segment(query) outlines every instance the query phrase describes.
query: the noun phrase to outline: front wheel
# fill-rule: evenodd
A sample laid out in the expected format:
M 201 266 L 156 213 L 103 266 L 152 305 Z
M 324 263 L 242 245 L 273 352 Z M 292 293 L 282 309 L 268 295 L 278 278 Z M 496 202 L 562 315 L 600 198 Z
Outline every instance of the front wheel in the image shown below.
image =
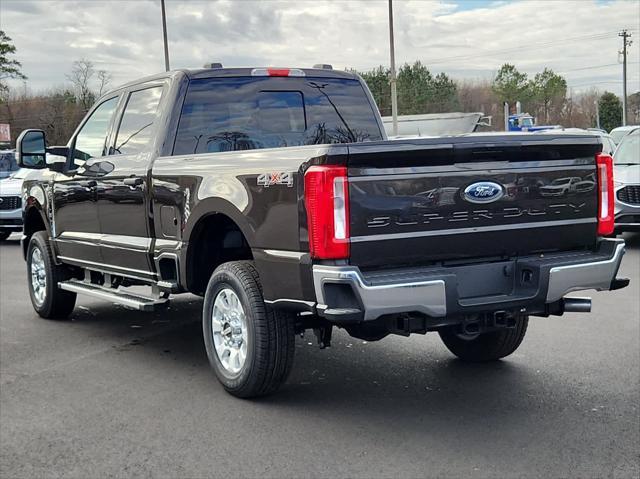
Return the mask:
M 69 278 L 68 270 L 63 265 L 56 265 L 53 256 L 46 232 L 40 231 L 33 235 L 29 243 L 27 259 L 28 286 L 32 304 L 36 312 L 45 319 L 63 319 L 68 317 L 74 309 L 77 294 L 57 288 L 59 282 Z
M 203 333 L 208 359 L 218 379 L 228 392 L 238 397 L 246 398 L 266 395 L 278 389 L 287 378 L 292 366 L 294 351 L 294 323 L 291 315 L 273 309 L 264 302 L 258 274 L 252 262 L 248 261 L 234 261 L 223 264 L 214 271 L 207 286 L 203 309 Z
M 464 361 L 473 362 L 485 362 L 498 360 L 511 354 L 518 348 L 524 338 L 528 324 L 528 315 L 522 315 L 517 317 L 515 327 L 473 335 L 460 334 L 453 328 L 442 329 L 439 333 L 441 338 L 446 347 L 454 354 Z

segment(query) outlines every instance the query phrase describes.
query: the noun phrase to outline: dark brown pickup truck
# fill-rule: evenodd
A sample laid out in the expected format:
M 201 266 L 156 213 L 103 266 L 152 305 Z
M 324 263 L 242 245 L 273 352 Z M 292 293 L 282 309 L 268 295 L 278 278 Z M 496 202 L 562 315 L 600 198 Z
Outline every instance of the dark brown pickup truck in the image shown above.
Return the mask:
M 615 278 L 625 249 L 623 240 L 604 238 L 613 232 L 612 164 L 596 136 L 509 134 L 387 140 L 378 111 L 364 82 L 357 75 L 325 69 L 212 69 L 171 72 L 131 83 L 102 96 L 64 147 L 47 147 L 43 131 L 23 131 L 16 148 L 21 166 L 36 169 L 24 182 L 24 246 L 30 294 L 36 312 L 44 318 L 63 318 L 72 314 L 77 294 L 85 294 L 144 310 L 160 307 L 174 294 L 189 292 L 205 296 L 202 320 L 206 350 L 215 373 L 228 391 L 242 398 L 270 393 L 284 382 L 293 364 L 294 334 L 312 328 L 321 347 L 329 346 L 334 325 L 356 337 L 374 341 L 391 334 L 438 332 L 451 352 L 469 361 L 495 360 L 511 354 L 523 340 L 530 315 L 543 316 L 590 310 L 589 298 L 567 298 L 566 293 L 587 289 L 606 290 L 624 287 L 629 280 Z M 150 286 L 148 296 L 135 291 L 132 286 Z

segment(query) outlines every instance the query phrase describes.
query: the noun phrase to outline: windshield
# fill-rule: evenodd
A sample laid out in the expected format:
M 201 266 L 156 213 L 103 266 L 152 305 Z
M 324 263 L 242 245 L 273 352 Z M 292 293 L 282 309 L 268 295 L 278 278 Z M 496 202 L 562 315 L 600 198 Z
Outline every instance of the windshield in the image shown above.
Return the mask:
M 529 117 L 525 117 L 521 119 L 521 125 L 524 127 L 532 127 L 534 126 L 533 122 L 533 118 Z
M 12 175 L 12 174 L 20 169 L 16 161 L 15 157 L 14 152 L 10 151 L 6 151 L 4 152 L 0 152 L 0 178 L 5 178 Z
M 605 135 L 601 135 L 601 139 L 603 144 L 603 153 L 607 154 L 612 155 L 615 150 L 615 145 L 610 137 Z
M 627 128 L 622 128 L 620 129 L 615 129 L 610 132 L 610 135 L 613 140 L 616 144 L 619 144 L 623 137 L 624 137 L 631 131 Z
M 382 140 L 382 134 L 371 104 L 360 82 L 354 79 L 328 78 L 312 78 L 233 77 L 191 80 L 181 115 L 174 151 L 176 155 L 320 144 Z
M 640 128 L 639 128 L 624 136 L 614 155 L 614 163 L 617 165 L 640 165 Z

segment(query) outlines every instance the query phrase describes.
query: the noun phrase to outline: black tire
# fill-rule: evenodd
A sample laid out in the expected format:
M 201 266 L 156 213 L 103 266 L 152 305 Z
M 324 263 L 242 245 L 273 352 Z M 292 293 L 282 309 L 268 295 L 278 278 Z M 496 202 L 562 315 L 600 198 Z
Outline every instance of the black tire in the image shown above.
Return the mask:
M 516 318 L 516 327 L 491 332 L 483 333 L 471 338 L 462 336 L 453 328 L 448 328 L 440 331 L 440 336 L 445 345 L 451 352 L 464 361 L 473 362 L 485 362 L 498 360 L 511 354 L 519 347 L 525 335 L 528 324 L 528 315 L 523 315 Z
M 203 334 L 208 359 L 218 379 L 226 390 L 234 396 L 245 398 L 264 396 L 277 390 L 286 380 L 292 368 L 295 346 L 293 315 L 272 308 L 264 302 L 258 273 L 251 261 L 232 261 L 219 266 L 211 276 L 206 290 L 203 308 Z M 237 295 L 246 318 L 247 345 L 246 359 L 238 372 L 232 373 L 223 365 L 215 347 L 212 321 L 215 299 L 224 289 L 230 289 Z
M 74 308 L 76 300 L 76 293 L 58 289 L 58 282 L 69 279 L 70 275 L 66 267 L 55 264 L 52 252 L 46 232 L 41 231 L 33 234 L 29 243 L 27 255 L 27 279 L 30 296 L 33 307 L 40 317 L 47 319 L 66 319 L 72 312 Z M 44 299 L 40 301 L 37 299 L 32 280 L 32 276 L 34 252 L 36 249 L 40 252 L 44 266 L 44 275 L 46 283 Z
M 8 239 L 11 234 L 11 231 L 8 231 L 0 230 L 0 241 L 4 241 Z

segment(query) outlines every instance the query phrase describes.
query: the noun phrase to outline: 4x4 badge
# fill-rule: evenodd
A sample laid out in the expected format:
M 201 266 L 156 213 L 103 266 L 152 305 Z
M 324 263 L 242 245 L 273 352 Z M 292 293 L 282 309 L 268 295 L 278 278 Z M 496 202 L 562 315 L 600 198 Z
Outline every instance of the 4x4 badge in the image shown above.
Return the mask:
M 289 187 L 293 187 L 293 174 L 289 172 L 271 172 L 269 173 L 265 173 L 258 175 L 257 180 L 258 186 L 262 186 L 267 187 L 274 185 L 285 185 Z

